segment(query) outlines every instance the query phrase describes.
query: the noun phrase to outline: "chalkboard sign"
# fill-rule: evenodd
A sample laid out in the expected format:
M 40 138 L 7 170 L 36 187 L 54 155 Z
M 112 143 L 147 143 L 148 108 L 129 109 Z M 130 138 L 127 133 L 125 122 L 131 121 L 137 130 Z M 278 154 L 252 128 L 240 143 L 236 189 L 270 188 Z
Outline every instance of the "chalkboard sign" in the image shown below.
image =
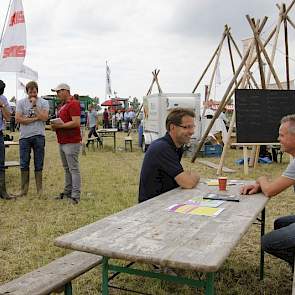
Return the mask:
M 274 90 L 252 89 L 237 89 L 235 92 L 236 127 L 237 141 L 239 143 L 263 143 L 278 142 L 278 134 L 281 118 L 286 115 L 291 114 L 295 114 L 295 90 Z

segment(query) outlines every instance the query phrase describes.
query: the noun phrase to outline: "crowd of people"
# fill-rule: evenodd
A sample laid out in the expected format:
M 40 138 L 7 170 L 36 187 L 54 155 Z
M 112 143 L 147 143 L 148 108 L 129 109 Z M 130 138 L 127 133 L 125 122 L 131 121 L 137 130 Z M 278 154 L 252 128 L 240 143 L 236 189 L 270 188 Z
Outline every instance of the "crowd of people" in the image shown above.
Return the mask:
M 184 144 L 188 144 L 195 130 L 195 114 L 192 110 L 183 108 L 175 108 L 168 115 L 166 119 L 166 135 L 152 142 L 145 155 L 141 168 L 138 201 L 145 202 L 177 187 L 193 189 L 199 182 L 200 176 L 197 172 L 185 170 L 181 163 Z M 19 197 L 28 194 L 29 178 L 29 168 L 31 149 L 34 153 L 35 176 L 38 195 L 42 193 L 42 174 L 44 157 L 45 135 L 44 137 L 45 123 L 48 118 L 48 103 L 38 96 L 38 86 L 36 82 L 30 82 L 26 85 L 27 97 L 17 102 L 16 113 L 16 120 L 20 125 L 20 148 L 21 190 Z M 81 188 L 81 181 L 79 163 L 79 154 L 81 145 L 80 118 L 81 111 L 79 101 L 75 100 L 70 92 L 70 87 L 63 83 L 52 89 L 63 103 L 58 113 L 58 119 L 51 122 L 52 130 L 56 132 L 60 155 L 65 175 L 64 190 L 58 195 L 56 199 L 67 199 L 74 204 L 78 204 L 80 200 Z M 262 249 L 267 252 L 286 261 L 294 269 L 295 243 L 295 215 L 281 217 L 274 222 L 274 230 L 262 237 Z M 273 180 L 263 176 L 259 177 L 254 184 L 242 186 L 241 195 L 249 195 L 261 192 L 266 196 L 270 198 L 277 195 L 289 187 L 295 185 L 295 161 L 293 160 L 282 175 Z M 295 115 L 289 115 L 282 118 L 279 133 L 279 140 L 283 151 L 295 157 Z M 5 185 L 5 171 L 4 167 L 5 155 L 3 136 L 3 131 L 0 131 L 0 196 L 4 199 L 15 198 L 7 193 Z M 0 80 L 0 130 L 3 130 L 3 119 L 8 120 L 11 112 L 7 99 L 4 95 L 5 83 Z M 97 124 L 97 114 L 90 106 L 88 123 L 90 128 L 89 136 L 95 135 Z M 134 118 L 131 110 L 126 116 L 121 116 L 120 112 L 114 113 L 118 121 L 127 119 L 131 123 Z M 104 115 L 104 128 L 108 128 L 109 114 L 105 108 Z
M 105 108 L 103 114 L 103 128 L 117 128 L 119 132 L 120 131 L 126 131 L 130 129 L 131 129 L 133 123 L 136 117 L 136 115 L 133 109 L 131 108 L 130 108 L 126 110 L 116 110 L 112 112 L 110 111 L 110 107 L 109 109 Z
M 35 178 L 37 191 L 40 196 L 43 193 L 42 176 L 45 152 L 45 124 L 49 116 L 49 106 L 48 101 L 38 96 L 38 84 L 33 81 L 26 84 L 26 97 L 17 101 L 15 116 L 16 121 L 20 126 L 19 150 L 21 177 L 21 185 L 20 192 L 16 195 L 11 195 L 7 193 L 5 183 L 5 148 L 3 134 L 4 125 L 3 120 L 9 121 L 12 112 L 7 99 L 4 95 L 5 83 L 0 79 L 0 130 L 0 196 L 4 199 L 13 199 L 17 197 L 22 197 L 28 195 L 30 175 L 30 165 L 31 153 L 33 152 Z M 60 156 L 65 175 L 65 182 L 63 191 L 55 199 L 67 198 L 72 204 L 78 204 L 80 200 L 81 186 L 81 181 L 79 163 L 79 156 L 81 144 L 80 119 L 81 111 L 80 106 L 80 102 L 73 97 L 70 92 L 70 87 L 63 83 L 51 90 L 56 92 L 63 105 L 58 109 L 58 120 L 52 120 L 51 125 L 52 130 L 56 132 L 57 140 L 59 147 Z
M 0 101 L 4 107 L 0 106 L 1 110 L 0 125 L 2 137 L 0 167 L 0 178 L 1 198 L 6 199 L 11 199 L 28 195 L 30 176 L 30 163 L 31 155 L 33 152 L 35 181 L 36 181 L 37 194 L 42 195 L 43 189 L 42 181 L 43 177 L 42 174 L 44 162 L 45 148 L 45 124 L 49 119 L 49 106 L 48 101 L 38 96 L 38 85 L 34 80 L 26 84 L 26 97 L 17 101 L 15 113 L 15 121 L 19 126 L 20 135 L 19 140 L 19 150 L 21 181 L 20 192 L 16 195 L 11 195 L 6 192 L 5 181 L 5 152 L 3 135 L 4 121 L 10 121 L 13 111 L 9 105 L 7 98 L 4 95 L 5 83 L 0 79 Z M 86 125 L 89 129 L 88 138 L 95 136 L 99 142 L 100 139 L 96 131 L 98 127 L 98 115 L 94 105 L 89 105 L 87 116 L 83 119 L 79 98 L 77 95 L 71 95 L 70 89 L 69 85 L 63 83 L 52 89 L 61 101 L 61 104 L 56 113 L 58 120 L 54 119 L 50 121 L 52 130 L 56 132 L 57 141 L 59 145 L 60 158 L 64 169 L 65 179 L 64 190 L 56 196 L 56 199 L 66 199 L 74 204 L 78 204 L 80 200 L 81 190 L 81 180 L 79 164 L 79 156 L 82 139 L 81 125 Z M 124 112 L 119 110 L 112 113 L 106 108 L 103 114 L 103 128 L 117 128 L 122 131 L 124 125 L 131 126 L 135 118 L 135 112 L 131 108 Z

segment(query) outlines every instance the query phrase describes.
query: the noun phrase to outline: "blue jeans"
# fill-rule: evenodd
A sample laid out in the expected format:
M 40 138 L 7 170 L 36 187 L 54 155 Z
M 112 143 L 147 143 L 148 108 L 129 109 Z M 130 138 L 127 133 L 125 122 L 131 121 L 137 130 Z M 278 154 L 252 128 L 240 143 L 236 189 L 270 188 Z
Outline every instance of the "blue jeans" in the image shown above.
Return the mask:
M 5 171 L 5 166 L 4 168 L 5 162 L 5 148 L 3 134 L 1 130 L 0 135 L 0 171 Z
M 287 262 L 294 268 L 295 244 L 295 215 L 287 216 L 281 217 L 275 220 L 274 225 L 274 230 L 268 233 L 262 237 L 262 249 L 268 253 L 273 255 Z
M 19 139 L 20 165 L 20 167 L 22 171 L 29 171 L 31 155 L 31 149 L 33 150 L 34 154 L 34 163 L 35 171 L 42 171 L 43 169 L 44 160 L 45 148 L 45 137 L 41 135 L 37 135 L 31 137 Z

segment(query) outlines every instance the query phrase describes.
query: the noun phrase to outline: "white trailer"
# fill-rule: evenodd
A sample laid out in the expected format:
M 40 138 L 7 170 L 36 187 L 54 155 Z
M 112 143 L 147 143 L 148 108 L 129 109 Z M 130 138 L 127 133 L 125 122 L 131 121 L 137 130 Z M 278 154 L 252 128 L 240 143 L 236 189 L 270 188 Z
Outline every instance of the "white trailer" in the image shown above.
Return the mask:
M 159 94 L 154 94 L 147 96 L 143 97 L 143 134 L 142 147 L 144 152 L 151 142 L 165 135 L 166 131 L 165 123 L 167 115 L 171 109 L 178 107 L 189 108 L 193 109 L 195 113 L 196 117 L 196 127 L 194 135 L 192 137 L 192 141 L 196 141 L 200 139 L 200 133 L 201 129 L 200 122 L 200 94 L 186 93 L 163 93 Z

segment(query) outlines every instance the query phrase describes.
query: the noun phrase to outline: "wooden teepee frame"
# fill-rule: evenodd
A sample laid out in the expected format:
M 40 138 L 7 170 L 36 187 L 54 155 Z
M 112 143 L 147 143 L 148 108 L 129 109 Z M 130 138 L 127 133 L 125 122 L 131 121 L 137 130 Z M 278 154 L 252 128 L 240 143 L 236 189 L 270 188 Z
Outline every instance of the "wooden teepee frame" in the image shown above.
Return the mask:
M 260 72 L 261 84 L 263 88 L 267 88 L 270 80 L 270 74 L 272 74 L 279 89 L 283 88 L 273 66 L 274 57 L 276 48 L 273 48 L 273 52 L 270 59 L 265 49 L 265 48 L 275 34 L 275 45 L 277 41 L 279 31 L 278 27 L 285 19 L 285 23 L 289 22 L 294 29 L 295 26 L 288 16 L 288 13 L 295 3 L 295 0 L 293 0 L 287 9 L 284 4 L 281 6 L 277 5 L 280 10 L 280 13 L 277 26 L 273 29 L 263 44 L 259 35 L 263 28 L 267 20 L 266 16 L 263 20 L 261 24 L 248 16 L 246 16 L 247 19 L 253 32 L 254 37 L 240 64 L 226 90 L 219 107 L 210 123 L 199 144 L 195 153 L 192 158 L 192 162 L 194 162 L 210 131 L 215 121 L 219 116 L 223 108 L 229 101 L 234 93 L 235 89 L 239 87 L 244 89 L 247 76 L 251 75 L 250 70 L 254 63 L 258 60 Z M 235 113 L 234 111 L 229 129 L 227 138 L 224 145 L 223 151 L 218 169 L 216 174 L 221 174 L 225 156 L 235 119 Z M 260 53 L 263 53 L 264 57 L 268 64 L 269 68 L 269 78 L 268 76 L 265 84 L 265 77 L 262 68 L 262 63 Z M 286 62 L 287 81 L 289 81 L 288 70 L 288 39 L 286 38 L 287 34 L 285 32 Z M 245 65 L 245 71 L 243 76 L 237 83 L 237 79 L 241 71 Z M 254 45 L 256 49 L 256 55 L 252 57 Z M 254 79 L 252 79 L 256 87 L 259 88 Z M 238 52 L 238 49 L 234 41 L 233 43 Z M 198 87 L 198 83 L 194 90 Z M 235 87 L 233 88 L 234 83 Z

